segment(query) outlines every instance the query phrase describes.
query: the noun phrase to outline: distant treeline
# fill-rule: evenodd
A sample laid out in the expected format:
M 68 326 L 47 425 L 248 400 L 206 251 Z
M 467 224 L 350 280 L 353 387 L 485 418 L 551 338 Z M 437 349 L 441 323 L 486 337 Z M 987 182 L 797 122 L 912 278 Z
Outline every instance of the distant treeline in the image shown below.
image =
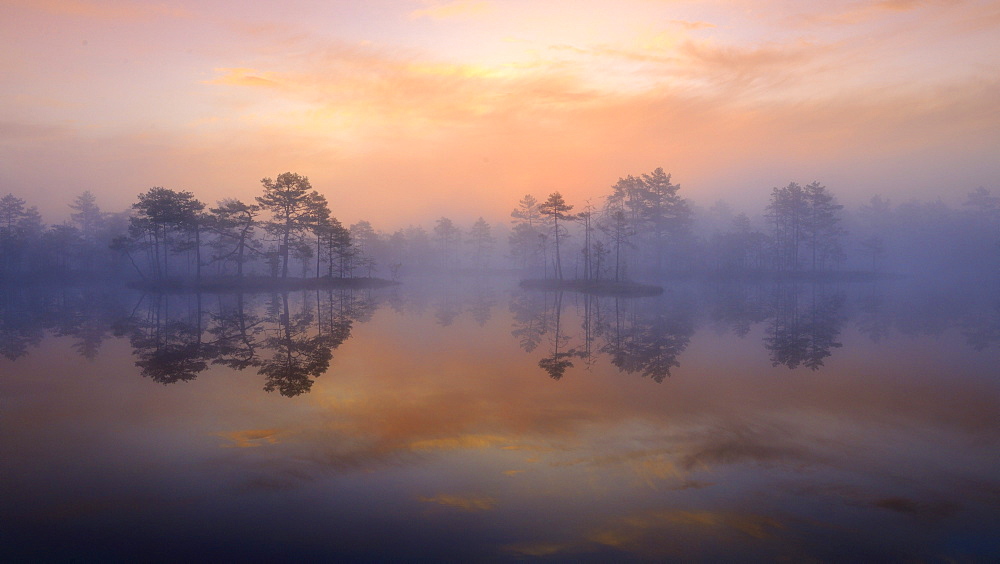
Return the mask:
M 511 214 L 511 225 L 492 225 L 481 217 L 466 228 L 443 216 L 429 228 L 412 226 L 389 233 L 376 230 L 367 220 L 346 227 L 336 219 L 325 196 L 313 189 L 307 177 L 288 172 L 261 181 L 262 193 L 251 202 L 226 198 L 209 207 L 190 192 L 154 187 L 139 195 L 128 212 L 105 213 L 89 191 L 72 201 L 69 221 L 46 227 L 36 209 L 11 193 L 0 198 L 0 278 L 6 281 L 66 277 L 121 277 L 148 281 L 302 277 L 331 278 L 378 277 L 396 279 L 406 273 L 516 269 L 526 277 L 604 281 L 657 280 L 680 275 L 744 276 L 842 272 L 969 274 L 997 272 L 1000 237 L 1000 199 L 983 187 L 970 192 L 957 210 L 940 200 L 928 202 L 909 201 L 896 205 L 876 195 L 857 209 L 846 210 L 831 191 L 818 182 L 772 188 L 768 205 L 757 214 L 737 213 L 725 202 L 701 209 L 679 194 L 680 188 L 661 167 L 648 174 L 620 178 L 599 202 L 569 203 L 556 191 L 542 201 L 531 195 L 522 197 Z

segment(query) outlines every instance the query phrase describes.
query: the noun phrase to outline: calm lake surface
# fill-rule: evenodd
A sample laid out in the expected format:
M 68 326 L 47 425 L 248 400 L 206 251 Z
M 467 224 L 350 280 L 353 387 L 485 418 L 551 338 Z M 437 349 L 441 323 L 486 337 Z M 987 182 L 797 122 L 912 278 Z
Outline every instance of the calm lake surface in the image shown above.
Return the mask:
M 1000 295 L 978 287 L 943 287 L 903 281 L 847 284 L 670 284 L 661 297 L 623 298 L 521 290 L 513 279 L 410 282 L 389 289 L 258 294 L 145 295 L 108 289 L 4 288 L 0 323 L 0 560 L 182 560 L 208 556 L 226 560 L 519 560 L 586 561 L 658 560 L 985 561 L 1000 557 Z

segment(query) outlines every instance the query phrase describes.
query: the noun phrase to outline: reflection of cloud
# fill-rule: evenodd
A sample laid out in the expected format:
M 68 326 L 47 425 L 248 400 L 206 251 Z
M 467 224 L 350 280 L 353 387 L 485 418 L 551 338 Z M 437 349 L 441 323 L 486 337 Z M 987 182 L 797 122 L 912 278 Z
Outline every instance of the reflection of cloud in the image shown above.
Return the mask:
M 482 449 L 508 444 L 512 441 L 507 437 L 492 435 L 462 435 L 455 437 L 448 437 L 436 439 L 428 439 L 413 441 L 409 446 L 411 450 L 421 451 L 422 450 L 459 450 Z
M 908 498 L 898 497 L 888 497 L 873 501 L 872 506 L 882 509 L 919 517 L 936 518 L 943 518 L 955 512 L 958 508 L 956 505 L 948 503 L 923 503 Z
M 418 501 L 432 503 L 465 511 L 482 511 L 494 509 L 497 500 L 487 497 L 464 497 L 446 494 L 442 494 L 432 497 L 418 497 Z
M 273 444 L 277 442 L 276 434 L 279 432 L 275 429 L 264 429 L 260 430 L 244 430 L 221 433 L 217 433 L 218 436 L 228 439 L 232 443 L 221 445 L 224 447 L 234 447 L 239 448 L 258 447 L 267 444 Z
M 760 540 L 772 539 L 776 530 L 784 529 L 784 525 L 775 519 L 761 515 L 741 513 L 700 511 L 665 510 L 644 512 L 613 520 L 604 527 L 594 531 L 587 538 L 592 542 L 641 554 L 660 553 L 674 550 L 678 547 L 670 540 L 682 538 L 689 541 L 702 536 L 723 540 L 733 532 Z
M 807 449 L 791 443 L 787 428 L 763 425 L 753 426 L 746 425 L 714 429 L 707 435 L 702 443 L 681 459 L 680 464 L 684 469 L 709 468 L 720 465 L 732 465 L 744 463 L 753 463 L 764 464 L 793 461 L 811 462 L 814 457 Z
M 509 545 L 505 547 L 506 550 L 524 556 L 539 557 L 553 555 L 568 549 L 566 545 L 554 543 L 525 543 L 519 544 Z

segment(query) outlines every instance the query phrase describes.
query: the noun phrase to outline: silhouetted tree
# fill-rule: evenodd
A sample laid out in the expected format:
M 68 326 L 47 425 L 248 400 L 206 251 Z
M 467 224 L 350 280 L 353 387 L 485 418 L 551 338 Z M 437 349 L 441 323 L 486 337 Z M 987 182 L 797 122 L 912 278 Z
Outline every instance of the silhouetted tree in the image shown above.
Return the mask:
M 198 274 L 200 278 L 200 228 L 202 220 L 200 213 L 204 206 L 190 192 L 184 191 L 179 192 L 161 187 L 154 187 L 139 196 L 138 202 L 132 205 L 135 214 L 130 221 L 130 231 L 135 241 L 145 241 L 145 247 L 153 249 L 150 258 L 153 265 L 153 273 L 156 278 L 169 278 L 169 256 L 171 252 L 192 249 L 196 249 Z M 184 241 L 175 249 L 170 235 L 177 234 L 185 235 L 194 233 L 195 240 L 191 243 Z
M 299 244 L 298 240 L 304 232 L 311 230 L 317 223 L 321 222 L 325 199 L 313 189 L 307 177 L 294 173 L 286 172 L 281 174 L 274 180 L 268 177 L 261 180 L 264 190 L 263 195 L 255 198 L 259 205 L 271 213 L 273 219 L 267 223 L 267 228 L 278 240 L 278 257 L 281 262 L 280 274 L 283 279 L 288 277 L 288 264 L 292 245 Z
M 328 268 L 328 276 L 332 278 L 336 272 L 337 277 L 344 278 L 351 275 L 351 266 L 355 252 L 352 243 L 351 233 L 335 217 L 331 217 L 318 226 L 321 248 L 325 251 Z
M 559 224 L 560 220 L 565 221 L 570 221 L 576 218 L 574 215 L 568 213 L 574 206 L 567 204 L 559 192 L 553 192 L 544 203 L 538 207 L 539 213 L 544 217 L 551 219 L 551 225 L 550 229 L 553 237 L 555 257 L 555 274 L 558 280 L 563 280 L 563 275 L 560 252 L 560 239 L 562 228 Z
M 236 263 L 237 277 L 242 279 L 244 270 L 244 265 L 249 259 L 249 253 L 257 250 L 257 244 L 253 237 L 257 222 L 257 217 L 260 211 L 260 207 L 254 204 L 249 205 L 235 199 L 226 199 L 218 202 L 218 207 L 210 209 L 209 226 L 211 230 L 217 237 L 217 255 L 212 258 L 217 261 L 226 261 L 231 260 Z

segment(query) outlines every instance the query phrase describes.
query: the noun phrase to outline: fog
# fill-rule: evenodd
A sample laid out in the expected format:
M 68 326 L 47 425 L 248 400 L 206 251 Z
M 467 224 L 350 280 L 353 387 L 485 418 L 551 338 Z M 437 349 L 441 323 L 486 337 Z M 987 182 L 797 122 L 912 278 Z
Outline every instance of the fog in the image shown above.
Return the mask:
M 980 562 L 1000 560 L 1000 158 L 1000 14 L 996 1 L 914 2 L 447 0 L 306 2 L 15 0 L 0 9 L 0 454 L 0 561 L 639 562 L 661 561 Z
M 1000 198 L 981 186 L 947 202 L 943 199 L 894 201 L 875 193 L 855 207 L 841 204 L 835 189 L 817 182 L 789 184 L 771 188 L 765 206 L 747 209 L 724 201 L 696 204 L 663 168 L 622 176 L 602 197 L 581 202 L 568 200 L 559 192 L 526 194 L 510 202 L 508 210 L 485 209 L 475 218 L 442 216 L 389 229 L 364 219 L 349 224 L 339 221 L 326 198 L 304 176 L 290 171 L 262 181 L 260 194 L 245 202 L 229 197 L 214 203 L 200 201 L 197 194 L 157 187 L 144 191 L 127 210 L 105 210 L 95 195 L 87 191 L 64 203 L 70 218 L 61 223 L 45 224 L 34 203 L 9 193 L 0 199 L 4 256 L 0 275 L 6 283 L 28 280 L 114 279 L 126 283 L 201 285 L 241 284 L 244 278 L 342 281 L 356 278 L 401 281 L 407 276 L 513 272 L 524 278 L 565 281 L 662 283 L 687 278 L 744 280 L 764 277 L 819 280 L 868 279 L 903 276 L 925 279 L 990 280 L 998 274 Z

